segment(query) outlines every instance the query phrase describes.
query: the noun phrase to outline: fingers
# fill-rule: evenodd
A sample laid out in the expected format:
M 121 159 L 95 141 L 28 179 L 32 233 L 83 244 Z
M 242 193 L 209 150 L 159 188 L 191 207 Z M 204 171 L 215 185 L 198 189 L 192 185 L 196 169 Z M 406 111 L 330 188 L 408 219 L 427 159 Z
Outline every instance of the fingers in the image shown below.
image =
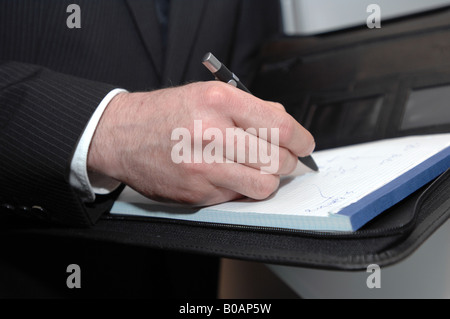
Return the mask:
M 283 148 L 271 143 L 264 139 L 258 137 L 256 133 L 251 131 L 248 132 L 238 128 L 228 131 L 224 139 L 224 144 L 223 155 L 227 160 L 242 164 L 269 174 L 286 175 L 292 172 L 297 167 L 298 158 L 287 149 Z
M 261 174 L 261 171 L 244 165 L 233 162 L 220 162 L 222 163 L 183 164 L 182 169 L 184 177 L 182 182 L 179 186 L 174 198 L 178 202 L 203 206 L 216 204 L 246 197 L 257 200 L 262 200 L 267 198 L 275 192 L 279 188 L 280 178 L 278 175 L 266 174 Z
M 290 115 L 286 112 L 281 104 L 262 100 L 252 95 L 225 84 L 218 83 L 210 91 L 208 102 L 214 106 L 221 112 L 231 118 L 235 125 L 246 130 L 249 128 L 255 128 L 258 132 L 262 127 L 270 131 L 274 129 L 278 130 L 278 140 L 279 146 L 287 149 L 297 156 L 303 157 L 311 154 L 315 147 L 314 139 L 311 134 Z M 272 141 L 271 135 L 262 138 Z
M 194 204 L 198 205 L 205 206 L 213 205 L 221 203 L 240 199 L 244 198 L 244 195 L 240 194 L 235 191 L 225 188 L 216 186 L 213 190 L 208 193 L 208 198 L 203 202 L 197 202 Z
M 241 106 L 245 111 L 236 112 L 233 119 L 237 126 L 245 128 L 251 127 L 258 128 L 265 128 L 269 130 L 277 129 L 278 133 L 278 140 L 279 146 L 283 147 L 289 150 L 294 154 L 301 157 L 310 155 L 315 148 L 314 140 L 311 134 L 290 115 L 280 108 L 275 107 L 271 104 L 263 101 L 254 101 L 256 102 Z M 271 137 L 267 140 L 272 141 Z
M 247 197 L 258 200 L 265 199 L 275 192 L 278 188 L 280 180 L 278 176 L 269 174 L 261 174 L 260 171 L 247 166 L 232 162 L 229 163 L 217 164 L 216 163 L 208 177 L 209 182 L 218 187 L 230 190 Z

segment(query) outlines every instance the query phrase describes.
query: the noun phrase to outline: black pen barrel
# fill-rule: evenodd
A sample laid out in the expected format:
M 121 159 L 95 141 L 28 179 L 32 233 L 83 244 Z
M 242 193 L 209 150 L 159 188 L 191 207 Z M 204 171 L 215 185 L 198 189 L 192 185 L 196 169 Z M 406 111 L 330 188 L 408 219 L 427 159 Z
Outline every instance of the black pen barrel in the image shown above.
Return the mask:
M 231 72 L 223 63 L 218 71 L 214 73 L 215 77 L 220 80 L 224 82 L 232 85 L 248 93 L 251 93 L 242 83 L 236 75 L 232 72 Z

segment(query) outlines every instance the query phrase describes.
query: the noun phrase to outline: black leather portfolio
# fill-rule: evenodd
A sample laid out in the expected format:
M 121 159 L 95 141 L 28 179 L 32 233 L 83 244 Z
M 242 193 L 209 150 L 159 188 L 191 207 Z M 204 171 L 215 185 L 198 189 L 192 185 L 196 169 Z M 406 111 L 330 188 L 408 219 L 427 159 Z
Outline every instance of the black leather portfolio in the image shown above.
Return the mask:
M 383 23 L 381 29 L 358 28 L 309 37 L 285 37 L 269 43 L 261 54 L 261 66 L 250 89 L 257 97 L 283 103 L 287 111 L 315 135 L 318 150 L 402 136 L 450 132 L 450 8 Z M 255 261 L 267 263 L 344 270 L 365 270 L 369 264 L 392 265 L 408 257 L 450 217 L 450 168 L 445 173 L 380 215 L 356 232 L 326 233 L 311 231 L 273 229 L 261 227 L 201 223 L 152 218 L 128 217 L 106 214 L 91 228 L 51 227 L 45 224 L 29 225 L 22 224 L 3 233 L 18 236 L 25 233 L 34 236 L 67 237 L 82 240 L 93 240 Z

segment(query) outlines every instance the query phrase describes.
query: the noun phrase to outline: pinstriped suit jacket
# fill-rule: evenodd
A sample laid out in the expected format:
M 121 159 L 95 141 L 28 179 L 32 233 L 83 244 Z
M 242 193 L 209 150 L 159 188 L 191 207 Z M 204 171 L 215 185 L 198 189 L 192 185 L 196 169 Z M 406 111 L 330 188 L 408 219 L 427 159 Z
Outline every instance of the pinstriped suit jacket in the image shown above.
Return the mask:
M 199 64 L 204 53 L 210 50 L 227 63 L 248 85 L 261 44 L 278 29 L 278 0 L 172 0 L 166 53 L 161 43 L 160 26 L 157 21 L 154 0 L 0 0 L 0 212 L 30 218 L 36 217 L 74 225 L 89 225 L 95 223 L 101 214 L 109 209 L 117 193 L 107 196 L 99 196 L 94 204 L 83 204 L 68 182 L 70 161 L 79 138 L 96 107 L 107 93 L 118 86 L 131 91 L 146 90 L 198 80 L 209 80 L 212 76 Z M 77 3 L 81 9 L 81 29 L 69 29 L 66 24 L 67 5 Z

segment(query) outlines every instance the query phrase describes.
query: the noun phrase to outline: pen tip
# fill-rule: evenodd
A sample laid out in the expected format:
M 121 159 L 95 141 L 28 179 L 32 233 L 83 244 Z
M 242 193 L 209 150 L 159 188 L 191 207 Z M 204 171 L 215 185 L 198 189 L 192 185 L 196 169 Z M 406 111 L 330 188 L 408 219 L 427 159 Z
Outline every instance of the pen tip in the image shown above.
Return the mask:
M 299 161 L 314 171 L 318 172 L 319 170 L 319 169 L 317 165 L 311 156 L 306 156 L 308 157 L 298 157 Z

